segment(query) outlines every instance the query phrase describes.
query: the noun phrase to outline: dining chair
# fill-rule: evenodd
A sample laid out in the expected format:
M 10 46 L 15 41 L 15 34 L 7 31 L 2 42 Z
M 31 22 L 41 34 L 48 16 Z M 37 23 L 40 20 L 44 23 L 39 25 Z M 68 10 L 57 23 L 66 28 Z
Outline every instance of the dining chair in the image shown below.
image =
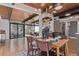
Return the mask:
M 27 40 L 28 50 L 28 54 L 26 55 L 30 55 L 30 51 L 31 51 L 33 55 L 32 48 L 32 37 L 31 36 L 27 36 Z
M 35 54 L 33 53 L 34 51 L 36 56 L 36 52 L 38 48 L 37 47 L 34 41 L 34 38 L 32 36 L 28 36 L 27 38 L 28 50 L 28 55 L 32 55 L 30 53 L 31 51 L 33 56 Z
M 37 40 L 37 46 L 39 50 L 38 51 L 38 52 L 40 56 L 40 52 L 43 51 L 47 52 L 47 56 L 49 56 L 49 47 L 48 42 L 43 41 L 39 40 Z

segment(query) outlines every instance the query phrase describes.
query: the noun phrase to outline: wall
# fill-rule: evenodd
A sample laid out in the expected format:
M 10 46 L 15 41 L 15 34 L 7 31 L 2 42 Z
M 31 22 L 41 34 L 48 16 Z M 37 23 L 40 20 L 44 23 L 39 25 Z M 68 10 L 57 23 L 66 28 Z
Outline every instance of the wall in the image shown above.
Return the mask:
M 55 21 L 54 22 L 54 32 L 62 32 L 62 24 L 57 20 Z
M 1 19 L 0 22 L 0 29 L 2 29 L 6 30 L 6 39 L 9 39 L 9 21 L 6 19 Z
M 77 33 L 77 21 L 72 21 L 70 22 L 69 31 L 69 36 L 73 37 L 77 36 L 74 34 Z
M 25 25 L 25 34 L 30 34 L 28 33 L 32 32 L 32 30 L 31 26 Z

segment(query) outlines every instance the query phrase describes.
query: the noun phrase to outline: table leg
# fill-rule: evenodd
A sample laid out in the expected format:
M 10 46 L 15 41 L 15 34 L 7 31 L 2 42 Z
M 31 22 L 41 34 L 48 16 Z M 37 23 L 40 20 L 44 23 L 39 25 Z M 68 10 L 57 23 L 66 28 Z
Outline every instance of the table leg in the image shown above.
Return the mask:
M 56 48 L 57 56 L 61 55 L 59 53 L 59 47 Z
M 68 44 L 66 42 L 65 47 L 65 54 L 67 57 L 68 53 Z
M 47 56 L 49 56 L 49 49 L 47 52 Z

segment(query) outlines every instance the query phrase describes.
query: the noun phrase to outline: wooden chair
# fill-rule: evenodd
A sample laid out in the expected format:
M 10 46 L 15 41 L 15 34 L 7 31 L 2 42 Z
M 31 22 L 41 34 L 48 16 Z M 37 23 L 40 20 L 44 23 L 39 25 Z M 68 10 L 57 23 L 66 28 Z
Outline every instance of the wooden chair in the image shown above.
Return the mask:
M 27 55 L 31 54 L 30 53 L 31 50 L 32 52 L 32 37 L 31 36 L 27 36 L 27 40 L 28 50 L 28 54 Z M 33 55 L 33 52 L 32 53 Z
M 39 50 L 38 51 L 40 55 L 40 51 L 46 51 L 47 52 L 47 56 L 49 56 L 49 47 L 48 42 L 37 40 L 37 46 Z
M 31 51 L 33 56 L 34 55 L 33 51 L 34 53 L 34 50 L 36 55 L 37 47 L 33 44 L 34 38 L 32 36 L 28 36 L 27 38 L 28 48 L 28 54 L 29 56 Z

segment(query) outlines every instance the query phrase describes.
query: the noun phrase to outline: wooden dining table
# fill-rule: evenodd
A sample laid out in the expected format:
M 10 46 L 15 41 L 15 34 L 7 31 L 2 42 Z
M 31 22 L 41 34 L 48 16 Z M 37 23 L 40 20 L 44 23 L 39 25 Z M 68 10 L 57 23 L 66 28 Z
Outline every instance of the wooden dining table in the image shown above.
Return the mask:
M 63 46 L 65 46 L 65 54 L 67 57 L 68 53 L 68 43 L 69 39 L 63 39 L 61 40 L 60 40 L 57 42 L 51 44 L 50 47 L 52 48 L 56 48 L 56 53 L 58 57 L 60 54 L 60 48 Z
M 49 45 L 50 48 L 55 48 L 56 50 L 57 57 L 58 56 L 60 56 L 60 48 L 64 46 L 65 46 L 65 53 L 66 57 L 68 54 L 68 43 L 69 39 L 63 39 L 59 40 L 57 42 L 53 42 L 50 44 Z M 39 39 L 38 40 L 44 41 L 48 43 L 53 40 L 50 39 L 45 39 L 47 40 Z
M 56 55 L 59 56 L 60 56 L 60 48 L 64 46 L 65 46 L 65 54 L 67 57 L 68 53 L 68 43 L 69 39 L 68 38 L 64 39 L 61 39 L 55 42 L 53 42 L 50 44 L 49 44 L 53 39 L 51 41 L 51 38 L 47 39 L 42 39 L 41 37 L 37 36 L 31 36 L 38 40 L 47 42 L 48 43 L 50 48 L 55 48 L 56 50 Z

